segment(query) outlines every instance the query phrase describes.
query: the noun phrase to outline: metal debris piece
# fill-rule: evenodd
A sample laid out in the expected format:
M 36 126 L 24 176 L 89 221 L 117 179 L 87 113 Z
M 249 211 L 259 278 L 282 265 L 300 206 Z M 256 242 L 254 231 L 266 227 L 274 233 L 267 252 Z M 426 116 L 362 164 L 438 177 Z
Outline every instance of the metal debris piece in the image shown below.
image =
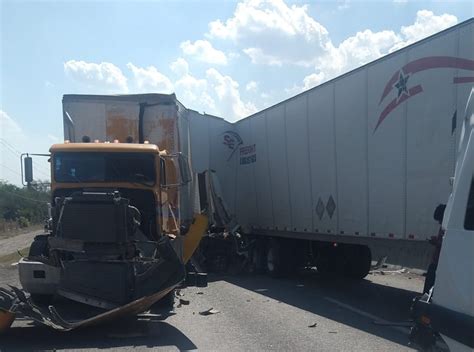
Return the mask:
M 314 324 L 308 325 L 309 328 L 313 328 L 317 326 L 317 322 L 312 323 Z
M 257 288 L 259 289 L 255 289 L 254 291 L 259 292 L 265 292 L 269 290 L 265 288 Z
M 175 283 L 174 285 L 150 296 L 143 297 L 120 307 L 108 311 L 104 311 L 94 316 L 78 321 L 68 321 L 60 315 L 54 306 L 37 306 L 31 300 L 23 291 L 13 286 L 8 289 L 0 287 L 0 307 L 10 310 L 13 304 L 17 305 L 15 312 L 24 318 L 30 319 L 36 322 L 47 326 L 57 330 L 67 331 L 82 327 L 94 325 L 107 321 L 112 321 L 120 317 L 136 315 L 146 310 L 151 306 L 171 291 L 179 283 Z
M 201 315 L 206 316 L 214 314 L 220 313 L 220 311 L 216 309 L 212 308 L 209 309 L 198 313 Z
M 181 299 L 180 297 L 179 302 L 179 304 L 184 305 L 189 305 L 190 303 L 190 301 L 189 300 Z
M 205 294 L 204 293 L 200 291 L 195 294 L 201 295 Z
M 376 264 L 371 267 L 371 270 L 377 270 L 381 268 L 386 268 L 385 261 L 386 263 L 387 257 L 388 256 L 384 256 L 380 258 L 379 259 Z

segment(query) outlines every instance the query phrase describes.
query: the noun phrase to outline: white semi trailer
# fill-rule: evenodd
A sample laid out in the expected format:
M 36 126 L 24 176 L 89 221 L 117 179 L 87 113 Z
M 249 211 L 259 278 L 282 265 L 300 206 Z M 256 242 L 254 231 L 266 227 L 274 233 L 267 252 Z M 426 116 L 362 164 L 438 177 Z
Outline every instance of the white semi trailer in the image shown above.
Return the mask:
M 375 61 L 232 124 L 220 120 L 191 115 L 189 122 L 193 167 L 196 172 L 213 169 L 219 181 L 222 198 L 244 234 L 258 243 L 253 258 L 257 265 L 266 262 L 268 270 L 276 273 L 289 270 L 313 257 L 320 271 L 345 274 L 351 277 L 362 278 L 369 272 L 371 259 L 387 256 L 389 262 L 417 268 L 427 268 L 435 248 L 429 244 L 430 237 L 438 235 L 439 225 L 433 218 L 433 213 L 438 204 L 446 204 L 452 188 L 450 180 L 454 175 L 460 131 L 459 122 L 474 81 L 474 20 L 471 19 Z
M 255 245 L 246 247 L 254 264 L 277 274 L 314 261 L 321 272 L 341 273 L 359 279 L 368 273 L 372 259 L 386 257 L 389 263 L 427 269 L 435 249 L 428 241 L 438 234 L 439 225 L 433 218 L 433 212 L 439 204 L 446 204 L 451 188 L 450 180 L 454 175 L 457 147 L 460 133 L 459 122 L 473 84 L 474 66 L 474 20 L 471 19 L 232 124 L 221 118 L 186 109 L 173 95 L 151 94 L 116 96 L 66 95 L 63 100 L 65 138 L 79 142 L 83 136 L 100 140 L 149 140 L 172 153 L 180 152 L 188 156 L 195 176 L 210 170 L 207 188 L 201 183 L 201 197 L 192 197 L 199 188 L 197 177 L 182 193 L 177 209 L 170 209 L 170 216 L 178 217 L 186 224 L 194 208 L 212 207 L 220 221 L 231 231 L 239 225 L 242 242 Z

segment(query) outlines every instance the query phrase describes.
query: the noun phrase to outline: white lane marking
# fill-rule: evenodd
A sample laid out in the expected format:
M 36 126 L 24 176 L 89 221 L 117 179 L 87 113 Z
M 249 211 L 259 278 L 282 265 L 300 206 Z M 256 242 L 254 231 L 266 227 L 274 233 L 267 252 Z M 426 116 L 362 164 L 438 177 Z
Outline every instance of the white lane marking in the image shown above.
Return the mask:
M 403 333 L 405 334 L 409 332 L 409 327 L 391 326 L 391 322 L 388 321 L 369 313 L 356 308 L 344 303 L 338 301 L 332 298 L 328 297 L 324 297 L 326 300 L 341 307 L 351 311 L 355 313 L 365 317 L 373 321 L 374 322 L 379 322 L 385 324 L 386 324 L 386 326 Z

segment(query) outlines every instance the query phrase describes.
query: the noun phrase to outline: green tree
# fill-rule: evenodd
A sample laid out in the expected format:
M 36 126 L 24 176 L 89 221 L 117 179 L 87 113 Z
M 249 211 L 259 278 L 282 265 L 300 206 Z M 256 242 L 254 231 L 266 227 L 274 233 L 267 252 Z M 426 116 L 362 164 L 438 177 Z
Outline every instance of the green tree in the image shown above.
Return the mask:
M 33 224 L 42 222 L 47 216 L 47 204 L 50 199 L 50 194 L 49 189 L 43 182 L 40 187 L 32 187 L 29 189 L 25 187 L 21 188 L 5 182 L 0 181 L 0 217 L 6 220 L 17 221 L 21 218 L 24 224 L 25 222 Z

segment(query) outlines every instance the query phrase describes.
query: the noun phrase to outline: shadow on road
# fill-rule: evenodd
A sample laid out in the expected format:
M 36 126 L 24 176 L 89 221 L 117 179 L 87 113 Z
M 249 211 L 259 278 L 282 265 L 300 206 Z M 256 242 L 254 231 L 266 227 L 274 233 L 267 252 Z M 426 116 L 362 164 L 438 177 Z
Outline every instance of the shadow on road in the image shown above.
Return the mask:
M 1 336 L 0 341 L 0 351 L 4 352 L 9 351 L 25 351 L 32 350 L 36 351 L 70 349 L 85 349 L 89 348 L 100 349 L 112 349 L 122 347 L 147 347 L 174 346 L 180 350 L 189 350 L 197 348 L 192 341 L 187 338 L 183 333 L 168 323 L 161 321 L 150 321 L 132 320 L 117 324 L 100 326 L 93 328 L 81 329 L 68 332 L 60 332 L 45 327 L 32 325 L 17 327 L 12 327 L 5 336 Z
M 409 328 L 397 326 L 384 326 L 373 322 L 381 320 L 398 323 L 403 322 L 408 323 L 411 305 L 413 298 L 421 294 L 417 292 L 375 283 L 369 280 L 353 281 L 345 279 L 330 278 L 321 276 L 316 273 L 309 273 L 290 278 L 275 279 L 262 275 L 216 276 L 209 279 L 214 280 L 222 280 L 273 299 L 337 322 L 344 324 L 402 345 L 407 347 Z

